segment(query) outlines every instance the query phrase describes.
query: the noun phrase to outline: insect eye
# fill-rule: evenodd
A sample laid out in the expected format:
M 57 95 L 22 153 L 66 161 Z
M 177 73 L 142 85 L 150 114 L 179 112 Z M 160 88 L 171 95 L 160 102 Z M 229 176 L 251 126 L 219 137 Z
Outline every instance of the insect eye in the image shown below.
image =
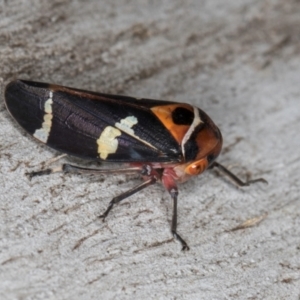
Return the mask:
M 198 161 L 194 162 L 193 163 L 188 165 L 185 169 L 185 173 L 186 173 L 190 175 L 197 175 L 203 172 L 204 172 L 208 165 L 208 162 L 206 158 L 205 158 Z

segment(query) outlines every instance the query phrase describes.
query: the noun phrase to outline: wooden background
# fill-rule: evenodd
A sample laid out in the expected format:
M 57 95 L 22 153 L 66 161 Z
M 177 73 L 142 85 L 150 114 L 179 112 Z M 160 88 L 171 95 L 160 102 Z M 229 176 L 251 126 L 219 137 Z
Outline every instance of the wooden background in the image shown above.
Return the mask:
M 300 2 L 296 0 L 228 1 L 218 0 L 128 1 L 11 0 L 0 2 L 0 80 L 1 84 L 0 121 L 0 299 L 300 299 L 300 205 L 299 201 L 300 152 Z M 160 185 L 153 186 L 129 199 L 114 209 L 104 224 L 97 218 L 112 197 L 140 182 L 138 178 L 126 176 L 94 177 L 57 174 L 28 181 L 25 172 L 39 169 L 43 163 L 59 154 L 36 141 L 19 128 L 5 109 L 3 95 L 4 85 L 16 78 L 44 81 L 86 89 L 143 97 L 174 100 L 191 103 L 204 109 L 221 129 L 224 139 L 224 148 L 219 160 L 239 176 L 265 177 L 270 185 L 257 184 L 243 189 L 238 188 L 216 171 L 210 171 L 180 186 L 178 230 L 187 241 L 191 249 L 187 254 L 180 251 L 180 244 L 172 239 L 170 232 L 171 204 L 170 198 Z M 247 220 L 261 216 L 263 221 L 251 228 L 231 231 Z

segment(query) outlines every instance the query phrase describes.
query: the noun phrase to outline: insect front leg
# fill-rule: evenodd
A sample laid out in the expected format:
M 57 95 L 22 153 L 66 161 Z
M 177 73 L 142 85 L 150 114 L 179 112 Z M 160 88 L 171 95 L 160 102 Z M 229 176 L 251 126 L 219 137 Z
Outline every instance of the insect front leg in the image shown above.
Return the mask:
M 182 247 L 182 251 L 189 250 L 189 247 L 185 241 L 177 232 L 177 209 L 178 189 L 175 180 L 173 179 L 174 171 L 171 169 L 165 169 L 163 173 L 162 179 L 162 183 L 169 193 L 170 194 L 173 201 L 173 210 L 171 228 L 171 232 L 174 237 L 175 238 L 181 243 Z
M 177 232 L 177 203 L 178 191 L 177 186 L 175 190 L 175 188 L 172 188 L 169 192 L 172 198 L 173 202 L 173 211 L 171 227 L 171 231 L 173 236 L 181 243 L 182 247 L 182 251 L 189 250 L 189 246 L 187 244 L 181 237 Z
M 258 182 L 262 182 L 266 184 L 268 184 L 268 183 L 264 178 L 260 178 L 246 181 L 245 182 L 240 179 L 234 174 L 231 172 L 225 167 L 221 164 L 217 162 L 214 162 L 211 167 L 211 168 L 216 167 L 222 171 L 220 172 L 222 172 L 232 180 L 239 186 L 243 187 L 244 186 L 248 186 L 251 184 Z

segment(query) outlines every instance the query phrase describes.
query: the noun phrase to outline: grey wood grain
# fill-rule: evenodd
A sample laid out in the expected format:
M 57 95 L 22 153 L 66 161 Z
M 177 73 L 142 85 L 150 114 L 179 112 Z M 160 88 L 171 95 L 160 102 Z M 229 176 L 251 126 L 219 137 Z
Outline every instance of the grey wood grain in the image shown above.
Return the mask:
M 300 153 L 300 57 L 300 3 L 294 0 L 194 1 L 95 1 L 33 1 L 9 0 L 0 3 L 0 78 L 1 82 L 0 123 L 0 299 L 300 299 L 300 205 L 299 201 Z M 143 97 L 184 101 L 194 104 L 205 110 L 220 127 L 224 138 L 224 148 L 219 160 L 242 178 L 265 177 L 269 182 L 268 186 L 259 184 L 244 188 L 238 188 L 216 171 L 211 171 L 180 185 L 178 230 L 187 241 L 191 249 L 187 254 L 180 251 L 180 244 L 173 240 L 170 235 L 171 201 L 160 185 L 154 186 L 134 196 L 115 208 L 104 224 L 97 218 L 112 197 L 141 181 L 137 178 L 123 176 L 101 177 L 56 175 L 28 180 L 24 173 L 41 168 L 43 162 L 59 154 L 34 140 L 18 127 L 5 109 L 3 95 L 4 85 L 16 78 L 45 81 L 86 89 Z M 230 230 L 248 220 L 260 216 L 266 217 L 254 227 L 234 231 Z

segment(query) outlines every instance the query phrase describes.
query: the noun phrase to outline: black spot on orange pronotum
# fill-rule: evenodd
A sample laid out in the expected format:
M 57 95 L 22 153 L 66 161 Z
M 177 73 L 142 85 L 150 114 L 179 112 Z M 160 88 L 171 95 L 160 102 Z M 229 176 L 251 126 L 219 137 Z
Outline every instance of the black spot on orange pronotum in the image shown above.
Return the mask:
M 174 109 L 172 113 L 172 119 L 175 125 L 190 125 L 193 123 L 194 117 L 194 113 L 191 111 L 183 107 L 178 107 Z

